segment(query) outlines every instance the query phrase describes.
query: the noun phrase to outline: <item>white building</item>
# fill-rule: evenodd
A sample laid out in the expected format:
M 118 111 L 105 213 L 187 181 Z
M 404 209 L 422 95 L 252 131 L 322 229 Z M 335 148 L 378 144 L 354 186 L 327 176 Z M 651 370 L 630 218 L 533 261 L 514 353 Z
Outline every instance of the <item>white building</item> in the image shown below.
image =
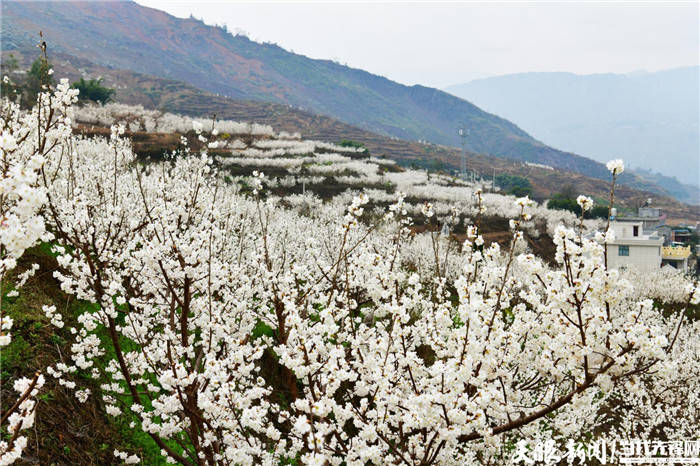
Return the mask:
M 653 271 L 660 269 L 662 258 L 662 247 L 665 239 L 654 232 L 643 232 L 643 221 L 635 222 L 624 222 L 612 221 L 610 227 L 614 232 L 615 240 L 607 245 L 607 253 L 608 267 L 620 269 L 627 268 L 642 271 Z

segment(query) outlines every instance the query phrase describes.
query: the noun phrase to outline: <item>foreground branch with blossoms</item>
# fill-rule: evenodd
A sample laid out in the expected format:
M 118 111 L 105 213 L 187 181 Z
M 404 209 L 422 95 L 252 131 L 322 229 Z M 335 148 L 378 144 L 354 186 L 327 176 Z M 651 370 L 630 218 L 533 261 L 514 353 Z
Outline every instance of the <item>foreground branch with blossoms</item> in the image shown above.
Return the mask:
M 27 249 L 43 241 L 52 240 L 52 234 L 47 231 L 41 211 L 47 198 L 45 185 L 40 181 L 41 168 L 49 155 L 59 150 L 60 143 L 71 136 L 70 120 L 65 117 L 78 92 L 69 89 L 67 82 L 63 81 L 52 93 L 48 90 L 38 96 L 36 106 L 29 112 L 21 112 L 18 106 L 3 98 L 0 128 L 0 360 L 2 365 L 2 349 L 11 343 L 13 320 L 4 313 L 3 299 L 17 296 L 22 286 L 39 269 L 38 265 L 33 265 L 10 281 L 10 274 L 17 267 L 17 262 Z M 11 464 L 20 457 L 27 444 L 27 438 L 21 433 L 33 426 L 36 406 L 36 396 L 44 383 L 44 375 L 38 372 L 31 378 L 16 379 L 12 387 L 19 397 L 15 400 L 0 398 L 0 434 L 4 437 L 0 442 L 0 465 Z
M 462 245 L 434 232 L 411 236 L 402 194 L 386 211 L 369 215 L 367 195 L 359 194 L 343 212 L 329 206 L 303 215 L 265 192 L 265 177 L 256 171 L 247 194 L 227 182 L 207 153 L 180 153 L 163 162 L 142 165 L 116 125 L 109 139 L 76 137 L 68 131 L 58 132 L 41 145 L 35 185 L 45 193 L 44 216 L 61 269 L 54 273 L 64 291 L 96 305 L 77 317 L 70 363 L 47 368 L 46 373 L 75 388 L 78 400 L 100 395 L 111 416 L 137 415 L 131 427 L 149 434 L 169 462 L 184 464 L 275 464 L 296 459 L 303 464 L 500 464 L 509 460 L 509 451 L 519 439 L 582 438 L 595 431 L 623 438 L 661 431 L 670 439 L 690 434 L 697 419 L 698 339 L 700 328 L 680 312 L 665 316 L 647 293 L 605 266 L 604 245 L 583 235 L 581 230 L 562 227 L 555 229 L 556 265 L 551 267 L 532 254 L 519 252 L 531 202 L 526 198 L 516 200 L 517 217 L 511 220 L 512 241 L 505 251 L 495 242 L 486 248 L 477 220 Z M 45 109 L 26 115 L 10 105 L 3 116 L 3 127 L 14 133 L 44 128 L 46 119 L 69 114 L 70 94 L 60 86 Z M 680 296 L 687 306 L 698 304 L 698 287 L 685 281 Z M 15 154 L 38 153 L 30 136 L 16 139 Z M 76 375 L 92 377 L 100 384 L 100 393 L 88 393 Z M 645 409 L 665 405 L 673 416 L 644 416 Z M 140 460 L 133 452 L 114 451 L 116 459 L 130 464 Z M 435 214 L 427 202 L 422 210 L 429 225 Z M 580 198 L 582 212 L 591 207 L 590 199 Z M 415 266 L 431 257 L 431 266 Z M 479 191 L 477 212 L 483 213 Z

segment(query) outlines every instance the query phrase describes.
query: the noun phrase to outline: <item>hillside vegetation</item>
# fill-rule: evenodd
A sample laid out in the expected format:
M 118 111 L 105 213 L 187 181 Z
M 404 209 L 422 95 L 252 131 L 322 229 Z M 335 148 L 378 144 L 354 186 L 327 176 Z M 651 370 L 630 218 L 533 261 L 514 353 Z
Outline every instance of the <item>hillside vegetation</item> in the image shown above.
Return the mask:
M 74 82 L 85 76 L 104 78 L 104 85 L 115 90 L 115 100 L 129 104 L 194 116 L 227 119 L 265 124 L 289 133 L 299 132 L 304 138 L 337 142 L 348 140 L 360 142 L 375 156 L 388 157 L 405 167 L 415 166 L 450 172 L 458 169 L 461 151 L 453 147 L 415 142 L 384 136 L 326 117 L 279 104 L 233 99 L 204 92 L 188 84 L 122 70 L 106 68 L 57 51 L 52 61 L 58 75 L 67 77 Z M 608 182 L 588 177 L 571 171 L 553 170 L 540 166 L 502 158 L 467 152 L 469 170 L 486 179 L 491 179 L 495 173 L 526 177 L 532 185 L 532 195 L 535 199 L 544 200 L 560 192 L 565 187 L 582 186 L 582 190 L 598 198 L 605 198 L 609 187 Z M 700 218 L 698 209 L 676 201 L 664 189 L 623 172 L 618 192 L 620 205 L 633 209 L 644 204 L 649 197 L 673 219 L 680 221 L 694 221 Z M 25 48 L 2 52 L 5 60 L 12 54 L 23 67 L 28 68 L 36 56 L 36 48 Z M 173 150 L 172 143 L 162 144 L 151 137 L 152 151 Z
M 179 19 L 160 11 L 144 7 L 132 2 L 10 2 L 3 3 L 2 31 L 3 49 L 7 51 L 35 44 L 37 31 L 42 30 L 55 49 L 106 67 L 132 70 L 137 72 L 185 82 L 203 90 L 237 99 L 281 103 L 332 117 L 349 124 L 377 133 L 414 141 L 425 140 L 444 145 L 457 145 L 456 127 L 462 122 L 469 128 L 468 149 L 474 152 L 545 164 L 603 179 L 607 176 L 604 166 L 587 158 L 553 149 L 538 141 L 509 121 L 484 111 L 466 101 L 439 90 L 422 86 L 405 86 L 361 70 L 349 68 L 327 60 L 314 60 L 287 51 L 273 44 L 261 44 L 193 19 Z

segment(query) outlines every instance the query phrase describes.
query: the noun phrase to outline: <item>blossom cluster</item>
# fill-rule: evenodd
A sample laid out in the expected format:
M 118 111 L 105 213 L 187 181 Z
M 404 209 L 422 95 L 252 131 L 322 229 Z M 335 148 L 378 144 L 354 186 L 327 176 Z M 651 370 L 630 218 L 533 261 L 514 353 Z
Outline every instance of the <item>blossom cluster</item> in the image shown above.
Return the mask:
M 47 230 L 41 211 L 47 200 L 47 189 L 42 180 L 42 169 L 47 157 L 63 144 L 71 132 L 70 110 L 77 97 L 77 91 L 70 89 L 67 80 L 62 80 L 53 92 L 44 92 L 39 94 L 36 107 L 30 112 L 22 112 L 18 105 L 6 99 L 2 100 L 2 117 L 0 139 L 0 291 L 9 297 L 17 295 L 20 288 L 38 269 L 38 265 L 34 264 L 15 276 L 14 285 L 10 279 L 10 274 L 17 266 L 17 262 L 26 250 L 42 241 L 48 241 L 53 237 Z M 11 464 L 20 457 L 27 444 L 27 439 L 21 432 L 33 426 L 36 404 L 35 398 L 44 383 L 44 376 L 37 372 L 32 379 L 22 378 L 15 380 L 13 386 L 18 395 L 17 402 L 3 402 L 1 411 L 0 432 L 4 438 L 0 442 L 0 465 Z M 2 304 L 4 300 L 0 296 L 0 361 L 2 361 L 2 349 L 11 344 L 13 319 L 5 313 Z M 54 324 L 63 325 L 59 316 L 54 316 Z
M 103 105 L 88 105 L 75 108 L 74 117 L 76 123 L 96 125 L 109 127 L 116 124 L 121 124 L 131 132 L 139 131 L 173 133 L 186 133 L 195 127 L 206 128 L 211 127 L 211 121 L 203 118 L 193 118 L 170 113 L 146 109 L 141 106 L 132 106 L 119 103 L 110 103 Z M 274 133 L 271 127 L 266 125 L 243 123 L 230 120 L 217 121 L 215 128 L 217 132 L 233 135 L 243 135 L 272 136 Z M 298 137 L 298 135 L 285 135 L 289 137 Z

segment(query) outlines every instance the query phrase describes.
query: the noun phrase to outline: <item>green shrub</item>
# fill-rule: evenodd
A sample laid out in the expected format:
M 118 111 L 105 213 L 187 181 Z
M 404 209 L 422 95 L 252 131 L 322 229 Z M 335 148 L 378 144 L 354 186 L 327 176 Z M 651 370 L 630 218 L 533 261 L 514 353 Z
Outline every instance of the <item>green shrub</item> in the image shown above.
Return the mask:
M 361 149 L 361 153 L 365 154 L 369 154 L 369 151 L 363 143 L 350 140 L 346 139 L 342 139 L 338 144 L 339 146 L 344 147 L 351 147 L 359 149 Z
M 80 80 L 73 83 L 71 87 L 79 90 L 79 100 L 84 101 L 90 101 L 97 102 L 101 104 L 104 104 L 112 100 L 112 97 L 115 92 L 114 89 L 105 87 L 101 85 L 102 81 L 102 78 L 86 80 L 84 78 L 80 78 Z
M 528 179 L 518 175 L 500 174 L 495 177 L 495 184 L 502 189 L 508 194 L 514 195 L 519 197 L 523 197 L 532 193 L 532 185 Z

